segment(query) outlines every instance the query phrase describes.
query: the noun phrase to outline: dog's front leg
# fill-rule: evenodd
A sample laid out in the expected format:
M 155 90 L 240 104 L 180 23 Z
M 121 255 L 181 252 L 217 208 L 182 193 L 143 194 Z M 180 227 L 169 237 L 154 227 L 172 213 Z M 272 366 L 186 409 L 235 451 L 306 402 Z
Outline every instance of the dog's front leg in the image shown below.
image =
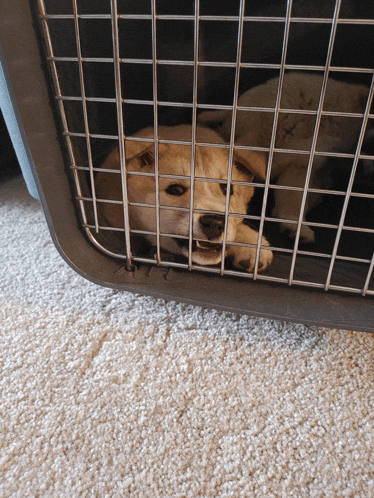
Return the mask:
M 251 247 L 237 246 L 231 245 L 229 241 L 227 244 L 226 257 L 230 258 L 234 266 L 242 270 L 244 269 L 249 272 L 252 272 L 254 268 L 256 255 L 256 247 Z M 236 228 L 235 242 L 237 242 L 256 245 L 258 241 L 258 232 L 252 228 L 241 222 Z M 258 269 L 263 272 L 271 263 L 273 258 L 273 254 L 271 250 L 262 247 L 260 251 L 259 262 Z M 269 242 L 262 236 L 261 246 L 269 246 Z

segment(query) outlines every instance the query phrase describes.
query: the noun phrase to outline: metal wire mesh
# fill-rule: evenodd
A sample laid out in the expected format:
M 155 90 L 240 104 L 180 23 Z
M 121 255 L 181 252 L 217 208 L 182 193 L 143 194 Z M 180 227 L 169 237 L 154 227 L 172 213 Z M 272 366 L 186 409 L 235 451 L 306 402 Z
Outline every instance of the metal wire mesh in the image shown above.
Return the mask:
M 353 5 L 341 0 L 329 2 L 329 14 L 316 8 L 303 14 L 298 0 L 274 1 L 274 13 L 282 11 L 282 15 L 257 10 L 243 0 L 238 1 L 236 15 L 216 15 L 211 2 L 192 1 L 190 14 L 165 13 L 172 4 L 155 0 L 140 2 L 138 12 L 115 0 L 111 0 L 109 12 L 94 2 L 92 12 L 87 13 L 87 4 L 81 1 L 61 2 L 38 0 L 39 15 L 61 120 L 83 226 L 90 240 L 106 254 L 125 260 L 128 270 L 135 263 L 146 263 L 309 287 L 374 295 L 371 281 L 374 264 L 374 225 L 368 221 L 362 222 L 359 211 L 351 213 L 351 203 L 373 207 L 374 191 L 371 185 L 361 186 L 360 165 L 362 161 L 374 161 L 374 156 L 363 149 L 366 134 L 374 117 L 372 105 L 374 86 L 373 60 L 344 63 L 338 52 L 342 37 L 337 41 L 337 31 L 343 27 L 365 29 L 369 36 L 368 45 L 374 40 L 374 12 L 362 19 Z M 197 265 L 192 261 L 193 235 L 193 215 L 213 213 L 194 208 L 195 187 L 200 182 L 217 182 L 227 185 L 226 192 L 221 264 L 214 266 Z M 258 242 L 254 245 L 230 241 L 231 246 L 256 248 L 254 271 L 243 272 L 229 266 L 225 260 L 228 222 L 232 216 L 258 224 Z M 292 71 L 321 75 L 321 87 L 317 109 L 284 108 L 282 104 L 284 76 Z M 350 112 L 325 110 L 325 95 L 330 77 L 365 82 L 368 92 L 364 110 Z M 348 151 L 321 152 L 317 147 L 321 121 L 325 118 L 359 119 L 359 136 L 354 148 Z M 241 83 L 246 70 L 278 75 L 278 87 L 274 107 L 238 105 L 239 96 L 246 88 Z M 269 146 L 235 144 L 236 119 L 238 112 L 269 113 L 274 117 Z M 298 115 L 316 118 L 310 147 L 297 149 L 275 146 L 280 115 Z M 196 132 L 198 115 L 203 110 L 232 111 L 229 143 L 203 143 L 198 141 Z M 265 182 L 239 182 L 232 178 L 234 149 L 266 152 L 268 164 Z M 308 163 L 303 187 L 273 183 L 271 166 L 275 154 L 306 155 Z M 270 24 L 279 26 L 281 38 L 276 57 L 251 61 L 251 46 L 245 40 L 252 27 Z M 223 180 L 196 176 L 195 168 L 197 147 L 225 148 L 229 151 L 227 179 Z M 159 149 L 162 143 L 191 146 L 191 175 L 174 175 L 162 173 L 159 168 Z M 318 157 L 350 164 L 343 183 L 321 189 L 310 184 L 314 161 Z M 155 144 L 155 168 L 153 173 L 127 171 L 126 144 L 139 141 Z M 270 226 L 277 231 L 282 223 L 295 224 L 295 239 L 274 238 L 270 246 L 277 262 L 268 272 L 259 273 L 259 261 L 263 235 Z M 172 111 L 188 114 L 192 128 L 191 141 L 166 140 L 159 137 L 160 122 Z M 188 208 L 161 205 L 159 192 L 161 179 L 188 180 L 190 184 L 190 204 Z M 229 212 L 230 187 L 237 185 L 254 186 L 261 193 L 257 211 L 242 215 Z M 297 221 L 275 217 L 269 210 L 272 194 L 282 190 L 301 193 L 302 199 Z M 304 41 L 323 30 L 327 40 L 318 58 L 298 56 L 297 64 L 293 60 L 295 26 L 305 30 Z M 204 53 L 204 37 L 214 23 L 235 34 L 233 52 L 221 50 L 217 41 L 217 60 Z M 155 203 L 129 202 L 127 178 L 132 175 L 153 177 L 155 184 Z M 188 217 L 188 235 L 162 232 L 159 215 L 164 210 L 184 211 Z M 306 202 L 311 193 L 329 197 L 336 211 L 333 217 L 325 216 L 305 220 Z M 222 100 L 198 98 L 202 82 L 207 95 L 216 82 L 204 76 L 210 71 L 222 71 L 227 79 L 231 97 Z M 128 209 L 130 205 L 154 209 L 157 229 L 151 232 L 132 228 Z M 121 186 L 121 200 L 97 197 L 97 173 L 116 175 Z M 183 262 L 163 253 L 162 239 L 169 238 L 188 240 L 188 258 Z M 302 244 L 301 233 L 303 225 L 330 234 L 329 248 Z M 124 220 L 123 227 L 111 226 L 99 217 L 102 204 L 121 205 Z M 181 94 L 164 91 L 162 84 L 169 70 L 171 80 L 180 73 L 188 80 L 188 99 Z M 120 168 L 111 170 L 101 168 L 102 156 L 94 152 L 95 147 L 107 151 L 114 145 L 119 146 Z M 155 256 L 134 251 L 132 235 L 154 235 Z M 98 237 L 99 233 L 124 234 L 123 250 L 115 250 Z M 134 132 L 144 126 L 143 121 L 136 122 L 137 113 L 148 116 L 144 122 L 155 129 L 153 138 L 134 137 Z M 99 72 L 95 67 L 102 68 L 104 77 L 113 74 L 107 89 L 105 81 L 97 93 L 90 82 Z M 126 73 L 134 68 L 134 74 L 150 74 L 151 85 L 132 84 Z M 132 28 L 131 22 L 145 22 L 144 37 Z M 341 250 L 342 238 L 351 233 L 349 250 Z M 100 128 L 100 116 L 110 114 L 112 123 Z M 94 28 L 96 21 L 101 33 L 87 35 L 87 31 Z M 68 44 L 60 35 L 73 32 Z M 163 21 L 169 27 L 162 31 L 159 27 Z M 94 38 L 98 37 L 97 46 L 91 47 Z M 100 104 L 107 110 L 98 112 Z M 367 174 L 366 184 L 373 178 Z M 65 63 L 70 70 L 61 70 Z M 66 84 L 68 71 L 70 86 Z

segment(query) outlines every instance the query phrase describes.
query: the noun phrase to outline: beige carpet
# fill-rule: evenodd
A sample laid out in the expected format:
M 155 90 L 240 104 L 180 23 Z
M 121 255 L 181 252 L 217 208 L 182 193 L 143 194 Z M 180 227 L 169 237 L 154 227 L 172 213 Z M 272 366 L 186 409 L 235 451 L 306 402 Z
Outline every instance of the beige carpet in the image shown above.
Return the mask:
M 374 497 L 374 335 L 356 332 L 321 329 L 213 311 L 102 288 L 84 280 L 72 271 L 60 257 L 52 244 L 39 203 L 30 198 L 21 179 L 0 187 L 0 363 L 0 418 L 1 430 L 0 497 L 179 497 Z

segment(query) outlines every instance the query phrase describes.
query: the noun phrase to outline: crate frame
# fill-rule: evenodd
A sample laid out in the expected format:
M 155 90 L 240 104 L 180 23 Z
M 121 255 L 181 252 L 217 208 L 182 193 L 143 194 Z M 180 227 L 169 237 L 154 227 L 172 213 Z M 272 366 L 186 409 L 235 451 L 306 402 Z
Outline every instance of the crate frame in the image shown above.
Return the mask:
M 331 286 L 328 293 L 320 292 L 310 285 L 306 288 L 298 286 L 290 279 L 287 283 L 294 284 L 292 288 L 273 282 L 264 281 L 255 268 L 254 277 L 259 282 L 254 282 L 237 272 L 228 272 L 229 278 L 222 278 L 223 266 L 208 273 L 193 268 L 190 257 L 187 266 L 192 272 L 181 271 L 186 265 L 163 263 L 160 253 L 159 239 L 157 246 L 157 259 L 153 262 L 148 260 L 134 270 L 130 257 L 125 261 L 107 256 L 100 251 L 84 236 L 76 207 L 72 201 L 74 195 L 66 169 L 66 159 L 57 138 L 65 135 L 68 142 L 69 132 L 65 130 L 61 133 L 54 106 L 51 87 L 46 78 L 46 63 L 40 57 L 40 46 L 36 38 L 40 36 L 33 28 L 33 16 L 26 1 L 16 0 L 11 7 L 7 7 L 2 14 L 2 20 L 18 18 L 15 29 L 23 33 L 28 42 L 28 52 L 25 56 L 25 63 L 30 73 L 25 72 L 25 67 L 14 63 L 19 55 L 10 42 L 5 28 L 1 30 L 2 59 L 6 70 L 6 76 L 21 130 L 33 164 L 33 171 L 50 230 L 56 246 L 66 261 L 79 273 L 94 282 L 121 290 L 125 290 L 236 312 L 306 323 L 312 325 L 329 326 L 367 331 L 373 331 L 372 318 L 373 303 L 371 299 L 345 294 Z M 367 279 L 362 293 L 366 294 L 374 264 L 374 256 L 370 262 Z M 92 240 L 91 228 L 98 228 L 97 223 L 92 227 L 85 223 L 84 227 L 86 234 Z M 35 133 L 32 124 L 37 120 L 43 130 Z M 355 157 L 356 165 L 360 154 L 360 142 Z M 78 193 L 78 202 L 82 205 L 85 199 Z M 366 120 L 370 117 L 368 105 L 364 116 Z M 270 153 L 275 150 L 273 136 Z M 234 146 L 231 140 L 230 149 L 231 156 Z M 49 56 L 49 63 L 54 63 L 53 57 Z M 57 104 L 64 99 L 57 96 Z M 269 177 L 264 188 L 269 188 Z M 41 17 L 46 24 L 48 16 Z M 123 99 L 117 94 L 117 103 Z M 86 128 L 85 139 L 90 135 Z M 119 115 L 119 129 L 121 130 L 121 119 Z M 196 102 L 193 112 L 196 118 Z M 373 92 L 373 81 L 371 87 L 371 99 Z M 72 158 L 70 150 L 68 160 Z M 39 68 L 44 65 L 44 72 Z

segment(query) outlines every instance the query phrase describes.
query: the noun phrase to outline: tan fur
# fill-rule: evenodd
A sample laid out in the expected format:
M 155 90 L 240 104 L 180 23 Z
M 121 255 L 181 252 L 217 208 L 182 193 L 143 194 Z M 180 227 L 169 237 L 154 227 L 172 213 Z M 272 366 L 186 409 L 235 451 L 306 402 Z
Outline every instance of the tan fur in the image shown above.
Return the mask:
M 224 214 L 226 198 L 219 183 L 197 180 L 207 178 L 227 180 L 229 153 L 227 148 L 197 146 L 195 162 L 194 209 Z M 131 172 L 155 173 L 154 158 L 154 145 L 149 142 L 127 140 L 126 145 L 128 194 L 129 202 L 156 205 L 155 178 L 151 176 L 142 176 L 131 174 Z M 258 232 L 244 224 L 242 218 L 229 216 L 228 222 L 226 255 L 231 257 L 235 266 L 249 271 L 253 271 L 256 248 L 229 245 L 229 241 L 257 244 Z M 191 173 L 191 145 L 159 144 L 159 173 L 185 176 L 189 177 Z M 189 209 L 190 204 L 190 179 L 174 179 L 159 177 L 159 198 L 160 206 L 172 206 Z M 232 180 L 247 182 L 252 181 L 254 176 L 264 178 L 266 166 L 264 154 L 240 150 L 235 153 Z M 161 234 L 189 235 L 189 211 L 160 209 L 160 228 Z M 121 175 L 117 173 L 101 172 L 96 176 L 96 194 L 99 199 L 122 201 Z M 154 207 L 136 206 L 129 204 L 130 229 L 156 232 L 156 216 Z M 254 188 L 250 186 L 234 185 L 229 208 L 230 213 L 247 214 L 247 205 L 253 194 Z M 174 127 L 159 127 L 159 139 L 191 141 L 192 135 L 192 128 L 186 124 Z M 123 205 L 104 203 L 102 204 L 102 212 L 110 226 L 124 227 Z M 193 263 L 208 265 L 217 264 L 221 261 L 221 251 L 197 247 L 192 254 Z M 216 243 L 222 242 L 222 235 L 209 239 L 201 227 L 201 218 L 205 213 L 193 213 L 193 235 L 194 239 Z M 197 126 L 196 138 L 198 142 L 219 144 L 223 141 L 216 132 Z M 181 247 L 173 237 L 161 237 L 161 247 L 169 252 L 188 256 L 187 247 Z M 117 147 L 108 156 L 101 167 L 105 169 L 120 170 L 119 152 Z M 272 262 L 272 252 L 268 249 L 260 250 L 259 267 L 264 269 Z M 171 195 L 166 191 L 170 185 L 182 185 L 186 190 L 182 196 Z M 135 137 L 154 138 L 154 128 L 147 128 L 137 133 Z M 150 234 L 145 237 L 154 244 L 156 236 Z M 263 237 L 262 246 L 269 246 L 267 240 Z
M 355 118 L 331 116 L 322 116 L 316 147 L 316 152 L 349 152 L 357 141 L 362 120 Z M 322 82 L 322 75 L 298 73 L 287 73 L 284 78 L 281 100 L 281 109 L 317 110 L 319 102 Z M 275 144 L 275 148 L 307 151 L 311 149 L 316 117 L 315 115 L 288 113 L 280 112 L 278 121 Z M 249 146 L 270 147 L 274 113 L 261 111 L 243 111 L 239 110 L 237 114 L 236 129 L 236 141 Z M 326 91 L 323 110 L 332 112 L 362 113 L 365 107 L 368 90 L 367 86 L 346 83 L 329 79 Z M 304 187 L 309 155 L 276 152 L 273 158 L 271 175 L 278 185 Z M 279 78 L 275 78 L 244 93 L 238 100 L 238 106 L 275 108 Z M 276 190 L 273 216 L 281 219 L 298 220 L 301 203 L 302 193 L 288 190 Z M 219 132 L 226 141 L 230 138 L 232 112 L 228 111 L 221 112 L 208 111 L 200 114 L 198 118 L 201 123 L 223 122 Z M 321 182 L 321 177 L 318 172 L 326 160 L 324 156 L 315 155 L 310 188 L 328 188 L 328 181 Z M 301 237 L 305 242 L 312 242 L 315 234 L 308 226 L 302 226 Z M 319 201 L 315 194 L 307 198 L 306 212 Z M 282 223 L 283 230 L 288 229 L 294 236 L 297 226 L 294 224 Z

